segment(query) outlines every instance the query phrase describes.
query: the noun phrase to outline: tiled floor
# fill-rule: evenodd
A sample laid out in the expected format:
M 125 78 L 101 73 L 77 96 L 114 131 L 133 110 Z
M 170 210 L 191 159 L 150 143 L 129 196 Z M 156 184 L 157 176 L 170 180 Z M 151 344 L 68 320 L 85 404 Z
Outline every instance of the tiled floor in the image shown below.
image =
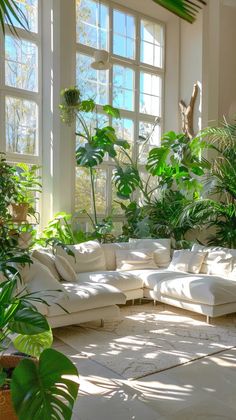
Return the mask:
M 69 356 L 79 369 L 81 385 L 78 399 L 74 411 L 73 420 L 165 420 L 169 419 L 184 420 L 236 420 L 236 348 L 222 352 L 214 356 L 209 356 L 194 362 L 134 381 L 128 381 L 96 362 L 77 354 L 78 352 L 56 339 L 54 344 L 55 348 Z

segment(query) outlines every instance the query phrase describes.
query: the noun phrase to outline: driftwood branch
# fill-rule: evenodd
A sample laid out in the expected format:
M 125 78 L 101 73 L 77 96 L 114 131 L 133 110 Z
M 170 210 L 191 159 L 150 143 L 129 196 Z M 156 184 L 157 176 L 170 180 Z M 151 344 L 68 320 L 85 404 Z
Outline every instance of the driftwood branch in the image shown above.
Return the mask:
M 194 107 L 198 93 L 198 86 L 196 82 L 194 85 L 192 94 L 189 105 L 186 105 L 184 101 L 182 99 L 179 103 L 180 110 L 181 114 L 182 124 L 182 130 L 185 135 L 191 139 L 194 137 L 193 121 L 194 111 Z

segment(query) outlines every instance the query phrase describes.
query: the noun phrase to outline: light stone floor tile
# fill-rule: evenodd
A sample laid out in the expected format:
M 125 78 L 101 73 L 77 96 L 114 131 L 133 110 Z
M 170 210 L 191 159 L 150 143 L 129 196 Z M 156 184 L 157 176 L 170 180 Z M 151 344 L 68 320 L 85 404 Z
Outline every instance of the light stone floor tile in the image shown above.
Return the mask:
M 77 351 L 56 339 L 53 347 L 69 356 L 79 369 L 80 377 L 80 388 L 79 397 L 75 406 L 73 420 L 179 420 L 236 420 L 236 349 L 227 350 L 217 355 L 212 356 L 174 368 L 134 381 L 125 380 L 115 372 L 88 358 L 80 355 Z

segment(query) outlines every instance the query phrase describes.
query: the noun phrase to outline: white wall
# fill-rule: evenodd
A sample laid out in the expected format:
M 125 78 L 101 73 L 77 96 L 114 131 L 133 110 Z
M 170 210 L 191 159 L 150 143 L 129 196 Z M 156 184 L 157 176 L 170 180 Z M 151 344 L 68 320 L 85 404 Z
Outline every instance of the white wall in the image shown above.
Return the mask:
M 197 133 L 202 127 L 202 45 L 203 41 L 202 36 L 202 29 L 203 21 L 202 12 L 200 12 L 196 21 L 194 24 L 190 24 L 184 21 L 181 21 L 180 38 L 180 99 L 184 101 L 188 106 L 192 93 L 194 84 L 198 83 L 198 96 L 195 104 L 194 119 L 194 132 Z
M 219 68 L 219 114 L 221 119 L 223 115 L 227 118 L 230 118 L 235 121 L 236 119 L 236 50 L 235 46 L 236 38 L 236 1 L 234 2 L 223 2 L 220 7 L 220 45 Z

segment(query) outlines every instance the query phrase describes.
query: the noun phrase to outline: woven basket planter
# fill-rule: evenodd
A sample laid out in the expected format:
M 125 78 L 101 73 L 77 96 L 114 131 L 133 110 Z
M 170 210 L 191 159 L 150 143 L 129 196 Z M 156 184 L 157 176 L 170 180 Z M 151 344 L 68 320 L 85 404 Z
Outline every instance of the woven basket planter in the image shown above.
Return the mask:
M 10 389 L 2 390 L 0 388 L 0 420 L 17 420 L 18 418 L 15 413 L 12 402 L 11 397 Z M 24 357 L 13 355 L 5 355 L 0 357 L 0 365 L 5 368 L 15 368 L 18 364 L 23 358 Z

